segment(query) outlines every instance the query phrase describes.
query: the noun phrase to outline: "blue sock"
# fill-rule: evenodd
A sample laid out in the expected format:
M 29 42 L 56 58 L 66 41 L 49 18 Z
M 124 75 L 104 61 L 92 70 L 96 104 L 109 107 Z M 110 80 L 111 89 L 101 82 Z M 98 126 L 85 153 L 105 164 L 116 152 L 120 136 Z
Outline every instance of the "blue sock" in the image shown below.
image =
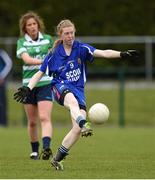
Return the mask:
M 47 149 L 51 147 L 50 146 L 51 138 L 49 137 L 43 137 L 42 139 L 43 145 L 43 149 Z
M 82 116 L 78 116 L 78 119 L 77 117 L 76 121 L 81 129 L 83 126 L 86 122 L 86 121 Z
M 38 152 L 39 150 L 39 142 L 37 141 L 35 142 L 31 142 L 32 153 L 33 152 Z

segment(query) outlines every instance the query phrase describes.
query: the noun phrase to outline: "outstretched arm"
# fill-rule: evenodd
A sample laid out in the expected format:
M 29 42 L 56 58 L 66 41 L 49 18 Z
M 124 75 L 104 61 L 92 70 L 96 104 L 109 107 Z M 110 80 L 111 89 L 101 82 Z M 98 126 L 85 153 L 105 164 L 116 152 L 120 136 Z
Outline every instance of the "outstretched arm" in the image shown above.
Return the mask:
M 122 53 L 120 51 L 110 50 L 102 50 L 96 49 L 93 54 L 94 57 L 111 58 L 119 58 L 122 56 L 120 54 Z
M 102 50 L 96 49 L 93 54 L 94 57 L 108 58 L 112 59 L 110 58 L 139 58 L 140 54 L 139 51 L 135 50 L 118 51 L 114 50 Z

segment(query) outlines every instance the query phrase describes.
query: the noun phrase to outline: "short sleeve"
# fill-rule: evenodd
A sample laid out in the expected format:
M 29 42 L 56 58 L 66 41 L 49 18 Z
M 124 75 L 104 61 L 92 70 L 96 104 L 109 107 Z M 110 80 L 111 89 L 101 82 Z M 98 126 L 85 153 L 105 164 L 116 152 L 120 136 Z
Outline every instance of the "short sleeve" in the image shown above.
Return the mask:
M 50 62 L 52 57 L 50 52 L 46 57 L 45 55 L 45 58 L 40 68 L 40 72 L 41 71 L 47 75 L 50 76 L 52 75 L 52 73 L 50 69 L 50 65 L 49 67 L 50 63 L 48 62 Z
M 84 61 L 88 61 L 92 62 L 94 59 L 94 58 L 93 54 L 96 49 L 97 48 L 93 48 L 95 47 L 88 45 L 90 44 L 82 44 L 81 48 L 82 46 L 82 53 L 81 51 L 82 55 L 83 59 L 84 57 Z
M 24 52 L 27 52 L 27 50 L 23 45 L 23 43 L 21 39 L 20 38 L 17 42 L 17 49 L 16 54 L 17 58 L 21 59 L 19 58 L 21 58 L 21 54 Z

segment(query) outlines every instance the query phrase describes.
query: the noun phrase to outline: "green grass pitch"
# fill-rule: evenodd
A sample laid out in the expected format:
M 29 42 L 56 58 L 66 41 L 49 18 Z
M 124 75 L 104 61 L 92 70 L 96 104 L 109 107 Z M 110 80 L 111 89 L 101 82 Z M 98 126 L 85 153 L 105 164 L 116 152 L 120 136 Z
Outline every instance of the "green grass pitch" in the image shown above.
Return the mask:
M 58 172 L 50 166 L 50 161 L 44 161 L 43 160 L 35 161 L 29 160 L 30 148 L 28 136 L 26 128 L 23 128 L 23 106 L 13 100 L 13 90 L 8 90 L 8 106 L 9 128 L 0 128 L 0 178 L 23 179 L 82 179 L 115 179 L 135 179 L 141 178 L 146 179 L 151 178 L 155 179 L 155 129 L 154 131 L 155 123 L 155 113 L 154 108 L 155 96 L 154 89 L 146 89 L 125 89 L 125 128 L 118 128 L 119 110 L 119 89 L 92 89 L 86 90 L 87 104 L 88 108 L 93 104 L 97 102 L 103 102 L 110 108 L 110 118 L 104 125 L 94 126 L 94 136 L 87 138 L 81 138 L 70 151 L 70 154 L 64 162 L 65 170 L 62 172 Z M 64 136 L 69 130 L 70 126 L 68 124 L 70 121 L 69 112 L 62 107 L 55 104 L 52 115 L 52 119 L 54 127 L 54 134 L 52 144 L 53 153 L 55 153 Z M 59 123 L 62 126 L 58 126 Z
M 50 166 L 50 161 L 45 161 L 41 160 L 35 161 L 29 159 L 30 147 L 26 128 L 0 128 L 0 178 L 23 179 L 21 178 L 36 179 L 86 179 L 84 178 L 93 179 L 107 179 L 120 178 L 126 179 L 151 178 L 155 178 L 155 173 L 154 169 L 155 165 L 155 132 L 154 128 L 127 128 L 109 127 L 105 125 L 98 126 L 94 126 L 94 136 L 86 138 L 81 138 L 70 151 L 70 155 L 66 159 L 64 163 L 65 168 L 64 171 L 57 171 Z M 54 126 L 54 135 L 52 145 L 54 153 L 57 149 L 60 144 L 63 137 L 66 134 L 70 127 L 68 126 Z
M 126 126 L 130 125 L 135 126 L 152 126 L 150 127 L 154 126 L 155 128 L 155 113 L 154 108 L 155 96 L 154 89 L 148 89 L 126 89 L 125 92 L 124 112 L 125 114 L 125 124 Z M 95 89 L 95 86 L 94 89 L 87 89 L 86 87 L 86 94 L 87 108 L 88 108 L 93 104 L 98 102 L 102 102 L 106 104 L 109 108 L 110 112 L 110 118 L 108 122 L 107 120 L 107 124 L 115 125 L 117 126 L 118 125 L 119 117 L 119 89 Z M 23 124 L 23 113 L 24 115 L 23 105 L 14 101 L 13 98 L 13 94 L 16 90 L 9 90 L 8 93 L 8 109 L 9 125 L 12 126 L 18 126 Z M 63 107 L 54 102 L 54 107 L 52 115 L 53 122 L 59 123 L 62 124 L 70 123 L 69 119 L 70 119 L 68 111 Z

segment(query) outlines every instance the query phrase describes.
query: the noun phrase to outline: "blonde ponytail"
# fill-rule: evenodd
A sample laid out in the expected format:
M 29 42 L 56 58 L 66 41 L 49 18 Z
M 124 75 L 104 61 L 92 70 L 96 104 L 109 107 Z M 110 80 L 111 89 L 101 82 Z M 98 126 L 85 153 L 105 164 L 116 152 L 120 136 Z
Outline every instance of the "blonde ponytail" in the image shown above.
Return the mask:
M 61 39 L 56 39 L 58 40 L 55 40 L 53 45 L 52 50 L 56 48 L 57 46 L 63 42 Z

